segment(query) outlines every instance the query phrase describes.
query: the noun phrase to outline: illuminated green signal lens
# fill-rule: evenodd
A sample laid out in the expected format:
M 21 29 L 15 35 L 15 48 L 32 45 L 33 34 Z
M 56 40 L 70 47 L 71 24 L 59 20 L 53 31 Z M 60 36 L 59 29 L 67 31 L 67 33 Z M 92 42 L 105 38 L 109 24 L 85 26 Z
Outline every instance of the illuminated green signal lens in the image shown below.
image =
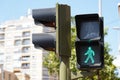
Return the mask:
M 88 47 L 88 49 L 84 55 L 87 56 L 87 57 L 84 62 L 84 63 L 88 63 L 89 60 L 91 60 L 91 63 L 94 64 L 94 58 L 95 54 L 94 49 L 93 51 L 91 47 Z

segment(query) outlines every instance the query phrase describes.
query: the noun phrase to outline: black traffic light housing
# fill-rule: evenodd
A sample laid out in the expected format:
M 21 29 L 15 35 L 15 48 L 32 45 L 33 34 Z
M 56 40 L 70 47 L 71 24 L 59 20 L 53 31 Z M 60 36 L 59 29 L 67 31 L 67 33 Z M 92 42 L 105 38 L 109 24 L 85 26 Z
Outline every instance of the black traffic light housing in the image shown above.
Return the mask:
M 70 37 L 71 39 L 71 34 L 70 19 L 70 6 L 62 4 L 56 4 L 56 7 L 54 8 L 49 8 L 37 9 L 33 9 L 32 11 L 32 15 L 34 19 L 35 24 L 37 25 L 41 24 L 45 25 L 42 27 L 47 27 L 51 28 L 50 27 L 54 28 L 54 31 L 45 33 L 33 33 L 32 36 L 32 41 L 36 49 L 37 48 L 42 47 L 44 49 L 50 51 L 54 51 L 60 56 L 71 56 L 71 41 Z
M 40 23 L 46 25 L 44 26 L 52 27 L 56 27 L 55 23 L 56 21 L 56 8 L 46 8 L 42 9 L 34 9 L 33 8 L 32 13 L 34 20 L 34 21 L 36 25 L 39 25 Z
M 84 14 L 82 15 L 76 15 L 75 18 L 76 24 L 77 34 L 77 38 L 75 44 L 76 49 L 76 53 L 78 68 L 81 69 L 87 70 L 90 69 L 101 69 L 104 65 L 104 35 L 103 31 L 104 33 L 103 28 L 103 19 L 101 16 L 100 18 L 98 14 Z
M 102 18 L 99 18 L 98 14 L 86 14 L 84 15 L 76 15 L 75 17 L 76 23 L 77 35 L 78 39 L 83 40 L 96 40 L 103 39 L 104 38 L 103 31 L 103 26 L 102 28 L 103 24 Z M 93 30 L 96 34 L 97 32 L 96 36 L 90 37 L 91 36 L 87 37 L 88 34 L 93 32 Z M 92 26 L 93 25 L 95 26 Z M 88 32 L 89 31 L 91 32 Z
M 32 15 L 34 19 L 35 24 L 37 25 L 42 24 L 46 27 L 53 27 L 55 30 L 56 24 L 55 25 L 56 19 L 56 9 L 54 8 L 46 8 L 42 9 L 33 9 L 32 11 Z M 32 36 L 32 41 L 36 49 L 37 48 L 42 47 L 44 49 L 50 51 L 55 51 L 56 43 L 55 45 L 56 39 L 55 40 L 56 34 L 56 32 L 54 31 L 55 32 L 40 33 L 33 33 Z
M 32 34 L 32 38 L 33 40 L 32 41 L 36 49 L 37 48 L 42 47 L 43 49 L 51 51 L 55 51 L 55 44 L 56 46 L 55 41 L 56 43 L 55 39 L 56 41 L 55 37 L 55 33 L 39 33 L 37 34 Z

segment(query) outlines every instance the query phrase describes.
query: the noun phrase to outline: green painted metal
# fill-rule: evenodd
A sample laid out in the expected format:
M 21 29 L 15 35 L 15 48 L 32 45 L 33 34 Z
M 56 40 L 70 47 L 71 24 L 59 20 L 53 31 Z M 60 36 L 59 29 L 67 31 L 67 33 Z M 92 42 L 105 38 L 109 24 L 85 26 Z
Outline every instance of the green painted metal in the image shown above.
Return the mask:
M 76 80 L 80 78 L 89 77 L 91 77 L 97 74 L 96 71 L 81 71 L 83 72 L 71 73 L 71 80 Z
M 69 60 L 69 57 L 63 56 L 61 57 L 60 70 L 60 77 L 59 75 L 60 79 L 58 80 L 71 80 L 71 76 L 70 78 L 71 74 L 70 76 L 69 63 L 68 64 Z
M 59 79 L 60 78 L 59 80 L 71 80 L 70 74 L 69 63 L 69 58 L 71 55 L 71 28 L 70 24 L 71 26 L 70 22 L 71 24 L 70 19 L 70 6 L 61 4 L 56 4 L 56 52 L 60 57 L 61 62 L 60 63 Z
M 56 7 L 56 53 L 57 53 L 61 56 L 71 56 L 71 22 L 70 19 L 71 21 L 70 10 L 70 6 L 61 4 L 57 4 Z

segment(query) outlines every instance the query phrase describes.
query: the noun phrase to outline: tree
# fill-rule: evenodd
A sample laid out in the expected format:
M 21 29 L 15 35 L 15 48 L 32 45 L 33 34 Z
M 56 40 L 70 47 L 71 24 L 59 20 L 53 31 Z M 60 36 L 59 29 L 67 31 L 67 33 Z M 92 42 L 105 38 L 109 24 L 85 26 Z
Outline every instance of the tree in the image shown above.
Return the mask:
M 70 68 L 73 73 L 77 73 L 75 72 L 79 71 L 76 66 L 76 56 L 75 52 L 76 54 L 75 49 L 75 44 L 76 36 L 76 32 L 75 27 L 72 27 L 71 30 L 71 50 L 72 48 L 71 53 L 70 64 Z
M 100 75 L 99 73 L 101 80 L 105 79 L 103 80 L 120 80 L 119 77 L 118 79 L 114 73 L 115 69 L 116 69 L 115 65 L 112 64 L 112 63 L 114 59 L 114 57 L 109 54 L 109 53 L 111 49 L 109 48 L 109 44 L 106 42 L 104 46 L 105 46 L 104 51 L 104 55 L 105 53 L 104 58 L 104 64 L 105 64 L 103 69 L 101 70 L 100 71 Z M 106 28 L 104 33 L 106 37 L 107 33 L 107 30 L 109 29 Z
M 58 76 L 59 68 L 59 64 L 60 64 L 59 60 L 55 54 L 54 52 L 50 51 L 49 54 L 44 57 L 43 62 L 44 68 L 45 66 L 48 70 L 49 74 L 51 78 L 51 80 L 55 80 L 53 78 L 54 76 Z

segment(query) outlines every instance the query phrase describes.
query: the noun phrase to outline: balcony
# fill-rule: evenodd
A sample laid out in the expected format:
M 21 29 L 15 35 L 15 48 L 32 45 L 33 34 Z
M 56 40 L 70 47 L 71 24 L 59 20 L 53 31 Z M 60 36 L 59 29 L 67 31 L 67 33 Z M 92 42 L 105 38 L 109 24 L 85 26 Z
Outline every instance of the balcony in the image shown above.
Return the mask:
M 0 47 L 4 47 L 5 46 L 5 42 L 4 41 L 0 41 Z
M 21 67 L 23 69 L 30 69 L 30 63 L 23 63 Z
M 22 56 L 21 61 L 28 62 L 30 61 L 30 56 Z
M 19 67 L 14 67 L 14 73 L 20 73 L 21 72 L 21 68 Z
M 27 32 L 23 32 L 22 37 L 30 37 L 30 31 L 25 31 Z
M 30 39 L 29 38 L 27 39 L 23 39 L 22 44 L 25 45 L 29 45 L 30 43 Z
M 27 46 L 22 48 L 22 53 L 26 53 L 30 52 L 30 46 Z
M 1 33 L 5 32 L 5 28 L 0 28 L 0 33 Z
M 5 34 L 0 34 L 0 40 L 4 40 L 5 38 Z

